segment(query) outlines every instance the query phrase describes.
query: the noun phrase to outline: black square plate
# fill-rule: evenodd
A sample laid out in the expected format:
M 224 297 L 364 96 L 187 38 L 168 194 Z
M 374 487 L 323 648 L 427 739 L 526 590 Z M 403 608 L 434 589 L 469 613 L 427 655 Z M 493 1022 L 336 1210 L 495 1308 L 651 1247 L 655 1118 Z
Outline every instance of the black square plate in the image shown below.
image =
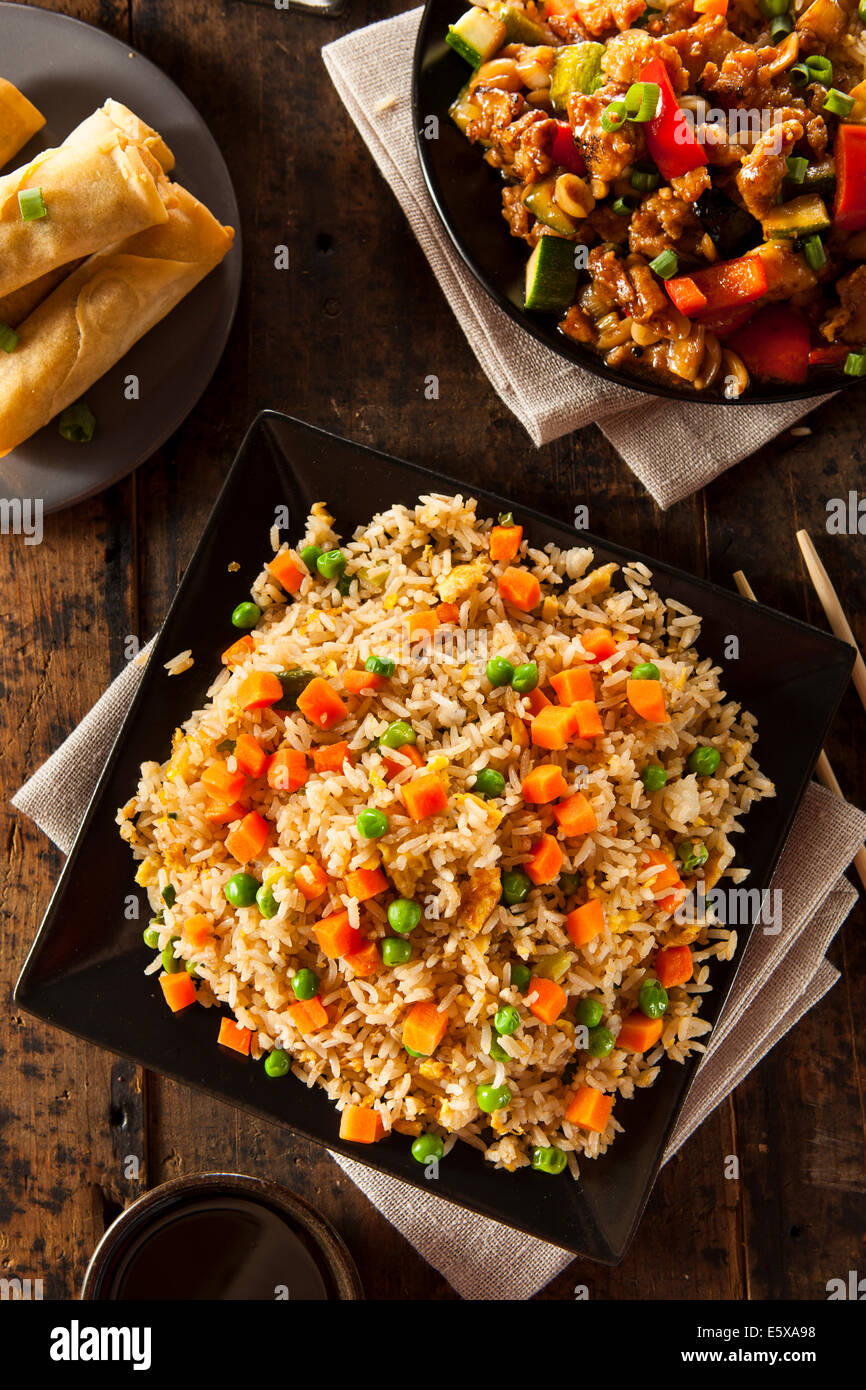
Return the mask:
M 167 757 L 172 732 L 203 700 L 227 641 L 229 612 L 246 593 L 264 561 L 276 506 L 288 505 L 291 537 L 300 533 L 311 503 L 326 499 L 344 536 L 392 503 L 415 504 L 420 493 L 457 491 L 478 497 L 481 517 L 512 509 L 534 545 L 591 543 L 601 561 L 634 559 L 634 553 L 576 532 L 534 511 L 350 442 L 275 412 L 259 415 L 244 441 L 178 591 L 17 985 L 14 998 L 26 1010 L 110 1050 L 274 1121 L 363 1163 L 423 1188 L 426 1180 L 405 1139 L 396 1135 L 371 1148 L 340 1141 L 336 1113 L 322 1089 L 308 1089 L 292 1078 L 279 1083 L 215 1045 L 215 1012 L 192 1009 L 170 1019 L 155 977 L 145 978 L 140 922 L 124 920 L 123 901 L 133 889 L 133 860 L 115 825 L 115 812 L 136 789 L 141 761 Z M 852 665 L 852 650 L 837 639 L 650 559 L 657 589 L 682 601 L 704 616 L 701 651 L 726 666 L 723 684 L 759 718 L 761 766 L 777 785 L 778 797 L 754 806 L 739 842 L 740 860 L 752 868 L 751 885 L 766 888 Z M 488 1166 L 478 1152 L 459 1144 L 440 1168 L 438 1195 L 594 1259 L 613 1263 L 622 1257 L 652 1186 L 665 1145 L 697 1062 L 664 1066 L 656 1084 L 628 1103 L 626 1128 L 606 1158 L 582 1164 L 582 1181 L 552 1180 L 525 1168 L 511 1175 Z M 736 961 L 717 965 L 704 1016 L 714 1023 L 748 938 L 742 930 Z M 162 662 L 190 647 L 196 664 L 183 675 L 168 679 Z M 739 635 L 740 660 L 722 662 L 725 637 Z M 225 557 L 238 560 L 241 570 L 230 575 Z

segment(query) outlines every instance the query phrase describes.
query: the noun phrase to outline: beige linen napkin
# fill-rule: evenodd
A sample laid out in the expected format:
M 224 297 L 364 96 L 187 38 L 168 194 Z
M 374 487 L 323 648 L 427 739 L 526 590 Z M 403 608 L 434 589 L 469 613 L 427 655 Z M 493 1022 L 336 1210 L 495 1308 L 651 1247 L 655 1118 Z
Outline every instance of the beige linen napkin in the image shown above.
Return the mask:
M 785 848 L 772 888 L 781 891 L 782 911 L 771 932 L 755 929 L 730 998 L 716 1028 L 665 1155 L 666 1161 L 775 1044 L 837 981 L 838 973 L 823 956 L 858 895 L 841 873 L 866 837 L 866 815 L 813 783 L 808 789 Z M 524 1299 L 532 1296 L 572 1261 L 571 1253 L 459 1208 L 437 1196 L 335 1154 L 335 1160 L 379 1210 L 448 1281 L 461 1297 L 472 1299 Z M 67 854 L 71 847 L 99 775 L 142 674 L 152 644 L 114 682 L 69 737 L 13 798 L 13 804 L 28 816 Z M 491 1171 L 490 1182 L 508 1182 L 507 1174 Z M 57 786 L 66 787 L 64 800 L 57 800 Z
M 663 509 L 695 491 L 790 426 L 829 396 L 777 406 L 693 406 L 647 397 L 602 380 L 559 357 L 510 320 L 475 282 L 451 244 L 427 193 L 415 149 L 411 108 L 412 57 L 421 14 L 418 8 L 347 35 L 323 48 L 323 58 L 333 83 L 386 181 L 395 193 L 461 327 L 492 385 L 538 446 L 592 422 L 598 423 L 616 449 Z

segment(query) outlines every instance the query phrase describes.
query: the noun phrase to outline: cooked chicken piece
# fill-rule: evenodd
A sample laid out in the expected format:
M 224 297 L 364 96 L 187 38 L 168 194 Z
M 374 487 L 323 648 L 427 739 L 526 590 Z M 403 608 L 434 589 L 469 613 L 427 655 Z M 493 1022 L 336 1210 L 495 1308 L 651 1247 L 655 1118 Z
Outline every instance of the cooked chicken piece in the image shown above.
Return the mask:
M 501 874 L 498 868 L 480 868 L 473 873 L 462 891 L 460 922 L 473 933 L 479 932 L 499 902 L 501 895 Z
M 840 305 L 821 326 L 821 333 L 831 342 L 838 336 L 848 343 L 861 347 L 866 341 L 866 266 L 860 266 L 839 280 L 837 287 L 840 298 Z
M 672 178 L 670 185 L 676 197 L 687 203 L 695 203 L 711 186 L 711 177 L 707 168 L 704 166 L 690 170 L 681 176 Z
M 772 126 L 758 141 L 749 155 L 745 157 L 736 181 L 748 211 L 761 221 L 772 209 L 787 173 L 787 158 L 804 133 L 803 124 L 794 120 L 786 120 Z
M 712 15 L 704 17 L 694 24 L 684 22 L 682 29 L 668 35 L 666 42 L 679 56 L 692 84 L 700 77 L 709 62 L 721 66 L 731 52 L 748 47 L 743 40 L 729 30 L 725 16 Z
M 496 140 L 501 132 L 519 117 L 526 109 L 526 103 L 520 94 L 506 91 L 498 88 L 480 85 L 473 91 L 472 98 L 473 104 L 479 107 L 481 115 L 467 126 L 467 136 L 471 142 L 479 140 Z
M 578 305 L 574 303 L 559 324 L 560 330 L 575 341 L 590 344 L 594 342 L 595 334 L 593 323 L 591 319 Z
M 643 14 L 646 8 L 645 0 L 575 0 L 574 13 L 587 32 L 594 37 L 598 38 L 617 30 L 622 31 L 629 30 L 633 22 Z
M 592 95 L 573 93 L 568 100 L 568 113 L 575 141 L 582 153 L 590 175 L 607 183 L 619 178 L 625 169 L 643 156 L 645 142 L 640 124 L 628 121 L 618 129 L 611 132 L 605 131 L 601 123 L 602 116 L 610 101 L 622 97 L 622 88 L 615 84 L 604 88 Z
M 780 238 L 775 238 L 746 254 L 759 255 L 765 266 L 771 288 L 766 296 L 768 300 L 789 300 L 814 288 L 818 278 L 808 265 L 802 253 L 795 250 L 789 242 Z
M 503 205 L 502 214 L 508 224 L 512 236 L 527 239 L 531 231 L 533 223 L 533 217 L 523 202 L 521 188 L 514 185 L 505 185 L 502 190 L 502 201 Z
M 631 219 L 629 229 L 629 243 L 631 252 L 653 258 L 667 248 L 676 247 L 683 251 L 695 253 L 703 237 L 704 229 L 692 206 L 692 201 L 677 196 L 672 187 L 663 187 L 644 197 Z
M 797 19 L 795 28 L 801 39 L 804 52 L 816 53 L 837 42 L 845 31 L 849 19 L 845 9 L 833 0 L 815 0 Z
M 669 300 L 643 258 L 639 256 L 630 256 L 624 260 L 619 259 L 613 250 L 599 246 L 590 253 L 589 268 L 594 284 L 601 294 L 610 297 L 623 312 L 641 324 L 648 323 L 656 313 L 665 312 L 669 307 Z
M 622 34 L 616 35 L 607 42 L 601 62 L 602 69 L 609 82 L 620 84 L 625 88 L 640 79 L 640 71 L 649 60 L 657 57 L 664 63 L 675 91 L 680 94 L 688 89 L 688 78 L 677 50 L 667 40 L 654 38 L 647 31 L 634 29 Z
M 458 603 L 464 599 L 484 581 L 485 569 L 481 561 L 473 561 L 456 566 L 449 572 L 437 579 L 437 587 L 442 602 Z

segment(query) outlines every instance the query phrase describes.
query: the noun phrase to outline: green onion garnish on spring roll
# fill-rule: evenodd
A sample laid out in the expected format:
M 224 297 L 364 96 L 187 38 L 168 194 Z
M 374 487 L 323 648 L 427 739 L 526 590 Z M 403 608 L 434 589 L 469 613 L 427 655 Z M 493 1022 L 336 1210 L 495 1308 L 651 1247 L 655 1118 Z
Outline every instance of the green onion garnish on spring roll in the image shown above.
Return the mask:
M 47 209 L 44 201 L 41 187 L 19 190 L 18 199 L 22 220 L 27 221 L 39 220 L 47 217 Z
M 60 435 L 69 442 L 82 443 L 90 442 L 95 432 L 96 420 L 93 413 L 85 402 L 80 401 L 64 409 L 59 418 L 58 427 Z

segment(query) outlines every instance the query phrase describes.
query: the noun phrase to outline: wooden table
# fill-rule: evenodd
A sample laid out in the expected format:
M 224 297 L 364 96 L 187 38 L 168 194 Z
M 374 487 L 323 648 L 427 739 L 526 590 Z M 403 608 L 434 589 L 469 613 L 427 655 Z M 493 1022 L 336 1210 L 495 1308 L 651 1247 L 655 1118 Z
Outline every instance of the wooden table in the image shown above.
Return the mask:
M 0 1102 L 0 1276 L 43 1277 L 46 1297 L 74 1297 L 88 1257 L 109 1221 L 144 1188 L 185 1173 L 226 1168 L 274 1177 L 313 1201 L 347 1238 L 371 1298 L 450 1298 L 452 1291 L 313 1145 L 122 1062 L 8 1008 L 9 994 L 61 867 L 60 853 L 4 802 L 76 724 L 123 665 L 126 636 L 150 637 L 166 610 L 232 456 L 254 412 L 267 405 L 478 484 L 522 495 L 527 503 L 568 518 L 579 501 L 589 504 L 590 528 L 725 584 L 743 566 L 761 598 L 795 616 L 824 623 L 794 544 L 795 529 L 806 525 L 818 542 L 847 610 L 866 643 L 860 605 L 866 573 L 863 538 L 825 536 L 825 502 L 859 486 L 866 419 L 866 392 L 815 413 L 807 437 L 785 436 L 663 516 L 594 427 L 537 451 L 483 377 L 405 222 L 334 93 L 318 53 L 324 41 L 404 7 L 356 0 L 340 21 L 284 12 L 258 0 L 75 0 L 63 9 L 131 41 L 177 81 L 210 123 L 234 176 L 244 219 L 245 286 L 231 342 L 211 387 L 178 435 L 135 475 L 93 500 L 47 520 L 42 546 L 2 537 L 4 798 L 2 1098 Z M 831 951 L 843 980 L 715 1113 L 662 1173 L 633 1248 L 618 1270 L 576 1262 L 541 1296 L 568 1300 L 579 1282 L 596 1298 L 822 1298 L 827 1279 L 866 1267 L 863 1078 L 855 1043 L 866 1035 L 864 914 L 857 908 Z M 866 803 L 866 765 L 859 764 L 864 715 L 853 693 L 847 694 L 830 742 L 830 756 L 852 801 Z M 273 271 L 274 246 L 291 246 L 291 272 Z M 439 401 L 425 400 L 424 380 L 432 372 L 440 378 Z M 123 1176 L 128 1154 L 141 1158 L 140 1183 Z M 723 1176 L 729 1154 L 740 1157 L 740 1181 Z

